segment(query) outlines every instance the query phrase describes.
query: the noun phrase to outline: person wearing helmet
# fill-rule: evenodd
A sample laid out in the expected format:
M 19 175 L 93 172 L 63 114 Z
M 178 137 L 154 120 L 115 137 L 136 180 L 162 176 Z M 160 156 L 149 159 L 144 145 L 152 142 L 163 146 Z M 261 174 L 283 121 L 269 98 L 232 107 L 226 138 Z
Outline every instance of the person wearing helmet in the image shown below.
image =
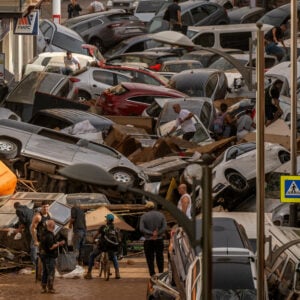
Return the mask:
M 97 234 L 95 235 L 94 240 L 99 236 L 97 246 L 91 253 L 89 258 L 88 269 L 87 274 L 83 277 L 86 279 L 92 279 L 92 274 L 91 274 L 94 263 L 95 258 L 103 252 L 108 252 L 109 258 L 113 261 L 115 272 L 115 278 L 120 279 L 119 265 L 118 264 L 117 255 L 116 255 L 119 249 L 120 241 L 120 234 L 118 229 L 114 225 L 114 214 L 107 214 L 105 218 L 106 218 L 106 225 L 102 225 L 98 230 Z

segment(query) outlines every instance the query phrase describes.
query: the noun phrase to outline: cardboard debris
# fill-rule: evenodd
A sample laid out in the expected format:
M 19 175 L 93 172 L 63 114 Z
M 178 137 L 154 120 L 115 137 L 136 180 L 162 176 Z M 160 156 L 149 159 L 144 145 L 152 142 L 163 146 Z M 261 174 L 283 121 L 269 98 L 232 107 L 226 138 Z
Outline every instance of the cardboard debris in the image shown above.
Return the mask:
M 105 117 L 113 121 L 118 124 L 123 125 L 125 125 L 130 124 L 136 128 L 143 129 L 148 133 L 152 133 L 154 125 L 154 121 L 153 118 L 149 117 L 131 116 L 112 116 L 106 115 Z
M 114 222 L 115 226 L 121 230 L 128 231 L 132 231 L 136 230 L 124 221 L 120 219 L 117 215 L 112 212 L 106 207 L 103 206 L 91 212 L 87 213 L 86 214 L 86 222 L 87 230 L 97 230 L 101 225 L 105 225 L 106 224 L 106 220 L 105 216 L 108 214 L 113 214 L 115 218 Z
M 265 127 L 265 135 L 264 140 L 265 142 L 276 143 L 281 145 L 287 149 L 290 150 L 290 130 L 288 126 L 282 119 L 278 119 L 267 127 Z M 244 137 L 243 141 L 251 142 L 255 142 L 256 140 L 256 132 L 251 132 Z M 297 139 L 297 150 L 300 150 L 300 139 Z

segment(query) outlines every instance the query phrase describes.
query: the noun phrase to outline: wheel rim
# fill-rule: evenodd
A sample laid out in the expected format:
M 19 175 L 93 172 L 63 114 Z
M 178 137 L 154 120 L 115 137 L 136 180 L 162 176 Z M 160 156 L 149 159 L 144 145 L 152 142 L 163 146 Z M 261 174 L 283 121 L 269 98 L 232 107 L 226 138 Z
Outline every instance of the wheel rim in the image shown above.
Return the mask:
M 237 190 L 241 190 L 240 191 L 244 190 L 247 186 L 247 182 L 238 174 L 233 173 L 228 176 L 228 180 L 231 185 Z
M 131 175 L 123 171 L 118 171 L 114 173 L 113 176 L 117 182 L 126 183 L 131 183 L 132 181 L 132 176 L 129 176 Z
M 14 147 L 13 148 L 13 144 L 7 141 L 0 141 L 0 151 L 4 152 L 8 152 L 12 151 Z

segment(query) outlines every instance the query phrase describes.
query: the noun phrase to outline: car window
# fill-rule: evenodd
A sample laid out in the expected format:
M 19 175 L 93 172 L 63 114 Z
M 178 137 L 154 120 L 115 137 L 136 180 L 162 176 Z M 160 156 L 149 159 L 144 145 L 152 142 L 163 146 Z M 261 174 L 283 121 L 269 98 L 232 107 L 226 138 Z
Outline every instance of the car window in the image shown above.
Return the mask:
M 192 18 L 189 11 L 188 11 L 184 13 L 183 12 L 181 19 L 182 19 L 182 23 L 188 26 L 194 25 Z
M 212 74 L 214 75 L 210 76 L 205 88 L 205 93 L 206 97 L 212 97 L 218 82 L 218 75 L 216 74 Z
M 100 71 L 96 70 L 98 71 L 93 71 L 93 73 L 92 75 L 94 80 L 101 83 L 105 83 L 105 84 L 113 86 L 114 84 L 113 73 Z
M 157 47 L 161 47 L 163 44 L 154 40 L 150 39 L 146 41 L 145 42 L 145 49 L 148 49 Z
M 88 22 L 84 22 L 86 23 L 82 23 L 78 25 L 73 27 L 73 31 L 74 30 L 79 33 L 81 33 L 89 29 L 90 27 Z
M 248 16 L 243 17 L 241 21 L 241 23 L 256 23 L 260 17 L 261 18 L 264 15 L 264 11 L 260 11 L 262 12 L 258 13 Z
M 207 12 L 208 15 L 209 13 L 209 15 L 215 12 L 218 8 L 216 6 L 208 4 L 204 4 L 206 5 L 202 5 L 203 10 Z
M 114 14 L 110 16 L 107 16 L 107 18 L 111 21 L 129 20 L 136 20 L 138 19 L 134 16 L 130 14 L 126 14 L 122 13 L 124 14 Z
M 44 127 L 52 129 L 62 129 L 72 125 L 72 123 L 68 121 L 59 119 L 60 118 L 55 118 L 55 116 L 46 115 L 40 114 L 38 113 L 33 119 L 30 123 L 33 124 Z
M 47 66 L 49 62 L 51 59 L 51 57 L 47 57 L 43 59 L 41 63 L 42 66 Z
M 209 126 L 210 121 L 210 117 L 212 113 L 212 109 L 211 105 L 207 102 L 205 102 L 202 107 L 200 115 L 200 120 L 207 129 Z
M 153 96 L 137 96 L 135 97 L 131 97 L 127 99 L 130 101 L 138 102 L 146 104 L 151 104 L 154 100 L 155 97 Z
M 225 48 L 229 48 L 240 49 L 244 51 L 249 51 L 249 43 L 251 36 L 252 38 L 252 34 L 249 30 L 249 32 L 236 32 L 224 33 L 220 33 L 220 43 L 221 47 Z
M 144 41 L 137 43 L 129 47 L 128 48 L 126 52 L 133 52 L 144 51 L 145 49 Z
M 83 53 L 84 51 L 81 46 L 83 43 L 83 41 L 76 39 L 74 39 L 74 37 L 66 35 L 66 34 L 59 32 L 55 32 L 55 35 L 54 33 L 52 44 L 60 48 L 68 50 L 75 53 Z
M 53 27 L 47 22 L 42 22 L 39 27 L 39 28 L 43 35 L 45 35 L 45 31 L 46 32 Z M 53 29 L 52 30 L 53 32 Z
M 50 27 L 47 27 L 43 33 L 44 38 L 50 39 L 50 41 L 53 35 L 54 29 L 53 30 L 52 26 L 48 26 Z
M 201 6 L 197 6 L 199 7 L 196 7 L 192 9 L 191 10 L 191 14 L 193 18 L 195 24 L 196 23 L 197 23 L 204 19 L 209 15 L 207 11 L 205 11 Z
M 200 45 L 204 47 L 213 47 L 215 43 L 215 38 L 214 33 L 204 33 L 199 35 L 193 39 L 193 41 L 196 45 Z
M 132 80 L 132 78 L 130 77 L 125 76 L 117 74 L 114 74 L 114 85 L 116 85 L 122 82 L 131 82 Z

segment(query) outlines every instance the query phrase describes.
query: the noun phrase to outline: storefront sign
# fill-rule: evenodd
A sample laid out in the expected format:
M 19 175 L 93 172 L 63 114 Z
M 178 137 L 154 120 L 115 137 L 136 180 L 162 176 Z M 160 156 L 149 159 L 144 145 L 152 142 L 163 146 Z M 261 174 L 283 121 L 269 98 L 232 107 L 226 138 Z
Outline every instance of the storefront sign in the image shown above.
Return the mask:
M 31 12 L 28 16 L 20 18 L 14 20 L 14 34 L 23 35 L 37 35 L 38 33 L 39 16 L 38 11 L 33 11 L 35 12 Z

